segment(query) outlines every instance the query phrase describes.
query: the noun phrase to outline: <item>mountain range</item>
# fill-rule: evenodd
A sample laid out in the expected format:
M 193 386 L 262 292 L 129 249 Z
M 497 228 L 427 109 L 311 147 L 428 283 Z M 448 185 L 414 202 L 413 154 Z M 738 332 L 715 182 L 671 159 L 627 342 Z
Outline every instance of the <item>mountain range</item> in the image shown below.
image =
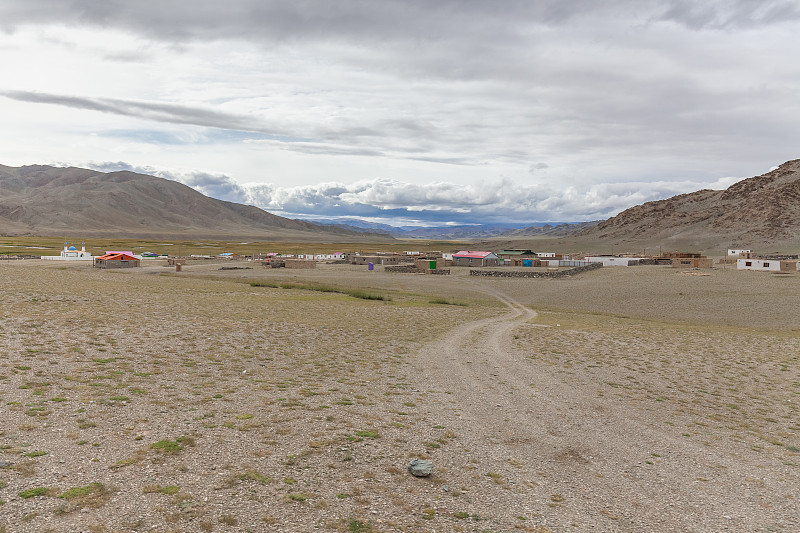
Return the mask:
M 800 242 L 800 159 L 788 161 L 768 173 L 737 182 L 725 190 L 702 190 L 632 207 L 577 234 L 606 242 L 613 241 L 638 242 L 653 245 L 657 242 L 664 246 L 672 243 L 698 247 L 735 248 L 796 247 Z
M 545 241 L 572 249 L 599 249 L 606 246 L 635 250 L 654 246 L 677 250 L 699 250 L 737 248 L 795 250 L 800 244 L 800 163 L 799 159 L 788 161 L 769 173 L 739 181 L 725 190 L 702 190 L 632 207 L 607 220 L 574 224 L 549 224 L 520 228 L 514 225 L 456 226 L 441 228 L 399 228 L 356 220 L 322 225 L 278 216 L 254 207 L 210 198 L 179 182 L 126 171 L 106 173 L 73 167 L 65 168 L 38 165 L 19 167 L 0 166 L 0 233 L 11 235 L 74 235 L 82 237 L 130 237 L 160 239 L 250 238 L 267 241 L 334 242 L 391 240 L 393 236 L 435 239 L 486 240 L 481 243 L 498 247 L 533 245 Z
M 13 167 L 0 165 L 0 233 L 8 235 L 74 235 L 82 237 L 115 237 L 166 239 L 252 238 L 264 241 L 339 242 L 350 240 L 390 240 L 391 236 L 357 232 L 336 226 L 327 226 L 276 216 L 257 207 L 210 198 L 181 183 L 152 176 L 126 171 L 106 173 L 74 167 L 64 168 L 40 165 Z
M 526 226 L 525 224 L 478 224 L 435 226 L 418 226 L 410 225 L 396 226 L 350 218 L 342 218 L 338 219 L 314 219 L 313 222 L 339 226 L 356 231 L 384 232 L 398 238 L 411 239 L 465 240 L 470 240 L 493 237 L 515 231 Z

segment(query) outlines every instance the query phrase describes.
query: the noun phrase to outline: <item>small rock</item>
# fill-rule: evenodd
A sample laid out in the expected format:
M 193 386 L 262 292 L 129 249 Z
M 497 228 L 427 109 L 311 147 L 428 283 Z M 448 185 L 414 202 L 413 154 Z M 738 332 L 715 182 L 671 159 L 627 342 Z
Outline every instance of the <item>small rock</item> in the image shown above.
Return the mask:
M 408 468 L 409 473 L 416 477 L 426 477 L 430 476 L 433 470 L 433 465 L 432 461 L 415 459 L 409 463 Z

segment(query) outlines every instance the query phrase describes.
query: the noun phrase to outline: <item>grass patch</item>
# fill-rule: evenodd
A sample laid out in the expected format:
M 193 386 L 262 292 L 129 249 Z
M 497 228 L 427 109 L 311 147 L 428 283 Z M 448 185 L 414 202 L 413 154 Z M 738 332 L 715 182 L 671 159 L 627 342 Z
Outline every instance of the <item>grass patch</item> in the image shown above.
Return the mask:
M 372 530 L 371 526 L 367 523 L 366 523 L 359 520 L 353 519 L 349 521 L 347 531 L 350 533 L 367 533 Z
M 263 485 L 274 482 L 274 480 L 268 476 L 263 475 L 255 471 L 247 471 L 237 476 L 240 481 L 255 481 Z
M 392 301 L 391 297 L 387 295 L 378 294 L 357 289 L 349 289 L 323 285 L 304 283 L 286 282 L 282 283 L 266 282 L 251 282 L 249 286 L 275 288 L 304 290 L 328 293 L 336 293 L 345 295 L 360 299 L 382 301 Z
M 429 300 L 429 303 L 437 305 L 445 305 L 460 306 L 465 307 L 469 305 L 465 302 L 461 302 L 450 299 L 442 298 L 434 298 Z
M 43 456 L 48 454 L 48 452 L 44 451 L 32 451 L 34 452 L 29 452 L 21 455 L 24 457 L 38 457 Z
M 252 282 L 248 284 L 252 287 L 260 287 L 275 288 L 279 288 L 281 284 L 274 282 L 266 282 L 263 281 L 259 282 Z
M 24 499 L 27 499 L 35 497 L 44 496 L 48 495 L 51 491 L 51 489 L 46 487 L 38 487 L 19 492 L 18 496 Z
M 184 449 L 180 443 L 176 441 L 166 440 L 161 440 L 150 445 L 150 448 L 162 453 L 170 454 L 174 454 L 178 453 Z
M 166 495 L 175 495 L 180 491 L 180 487 L 175 485 L 161 486 L 156 485 L 152 486 L 148 486 L 144 487 L 143 492 L 146 493 L 158 493 Z
M 90 495 L 105 492 L 106 490 L 104 485 L 100 483 L 92 483 L 88 485 L 80 487 L 75 487 L 68 489 L 59 495 L 58 497 L 66 500 L 72 500 L 78 498 L 83 498 Z

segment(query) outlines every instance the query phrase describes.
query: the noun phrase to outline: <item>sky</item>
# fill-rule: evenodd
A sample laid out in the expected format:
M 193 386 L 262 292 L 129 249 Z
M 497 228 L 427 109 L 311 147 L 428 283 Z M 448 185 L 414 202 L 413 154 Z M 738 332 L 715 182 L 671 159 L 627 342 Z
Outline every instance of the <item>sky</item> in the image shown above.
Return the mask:
M 800 0 L 433 0 L 191 0 L 3 0 L 0 4 L 0 165 L 50 164 L 110 171 L 131 170 L 177 180 L 215 198 L 256 205 L 279 215 L 304 218 L 354 217 L 394 224 L 441 225 L 484 223 L 518 224 L 605 219 L 633 205 L 705 188 L 723 189 L 741 179 L 758 175 L 800 155 Z

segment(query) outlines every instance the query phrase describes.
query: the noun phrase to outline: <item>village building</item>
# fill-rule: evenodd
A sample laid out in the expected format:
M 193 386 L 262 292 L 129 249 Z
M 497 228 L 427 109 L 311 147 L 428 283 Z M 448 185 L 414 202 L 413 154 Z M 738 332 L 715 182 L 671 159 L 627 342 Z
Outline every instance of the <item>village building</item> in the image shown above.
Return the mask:
M 484 251 L 468 251 L 460 251 L 452 255 L 452 266 L 467 266 L 469 267 L 478 266 L 484 267 L 487 266 L 498 266 L 500 259 L 496 253 Z
M 90 253 L 85 251 L 85 242 L 82 242 L 81 250 L 79 252 L 75 246 L 69 246 L 65 240 L 64 244 L 64 248 L 61 252 L 60 256 L 41 256 L 41 259 L 50 260 L 73 261 L 90 261 L 95 258 Z
M 768 271 L 779 272 L 796 272 L 800 270 L 800 262 L 795 258 L 791 259 L 769 258 L 741 258 L 737 260 L 737 270 L 744 270 Z
M 699 253 L 689 252 L 663 252 L 660 257 L 656 258 L 656 264 L 662 264 L 666 259 L 673 268 L 713 268 L 713 259 L 705 256 Z
M 673 268 L 713 268 L 713 258 L 702 257 L 676 257 L 672 258 L 671 263 Z
M 316 254 L 298 254 L 296 258 L 301 259 L 315 261 L 321 261 L 342 260 L 345 258 L 345 254 L 341 252 L 334 252 L 336 253 Z
M 591 263 L 601 263 L 604 267 L 617 266 L 632 266 L 637 264 L 645 258 L 638 257 L 630 257 L 608 256 L 594 256 L 592 257 L 587 257 L 586 260 Z
M 131 254 L 123 252 L 107 252 L 107 253 L 94 259 L 94 266 L 97 268 L 109 269 L 114 268 L 132 268 L 139 267 L 141 259 Z
M 531 250 L 515 249 L 510 249 L 506 250 L 502 250 L 496 254 L 502 259 L 509 259 L 519 257 L 535 257 L 538 255 Z
M 739 257 L 744 255 L 742 254 L 750 254 L 752 250 L 748 249 L 728 249 L 727 252 L 727 256 L 730 257 Z
M 753 258 L 741 258 L 737 260 L 737 270 L 749 270 L 772 271 L 780 271 L 780 260 L 763 259 Z
M 376 253 L 377 254 L 366 255 L 354 254 L 349 257 L 349 262 L 358 265 L 367 265 L 371 263 L 374 265 L 396 265 L 403 261 L 409 260 L 399 254 L 389 253 L 384 254 Z
M 419 270 L 436 270 L 439 268 L 446 266 L 446 262 L 444 260 L 436 259 L 414 259 L 414 267 Z
M 523 259 L 536 259 L 536 254 L 530 250 L 514 249 L 509 249 L 507 250 L 503 250 L 497 253 L 497 254 L 500 259 L 501 264 L 508 266 L 522 266 Z

